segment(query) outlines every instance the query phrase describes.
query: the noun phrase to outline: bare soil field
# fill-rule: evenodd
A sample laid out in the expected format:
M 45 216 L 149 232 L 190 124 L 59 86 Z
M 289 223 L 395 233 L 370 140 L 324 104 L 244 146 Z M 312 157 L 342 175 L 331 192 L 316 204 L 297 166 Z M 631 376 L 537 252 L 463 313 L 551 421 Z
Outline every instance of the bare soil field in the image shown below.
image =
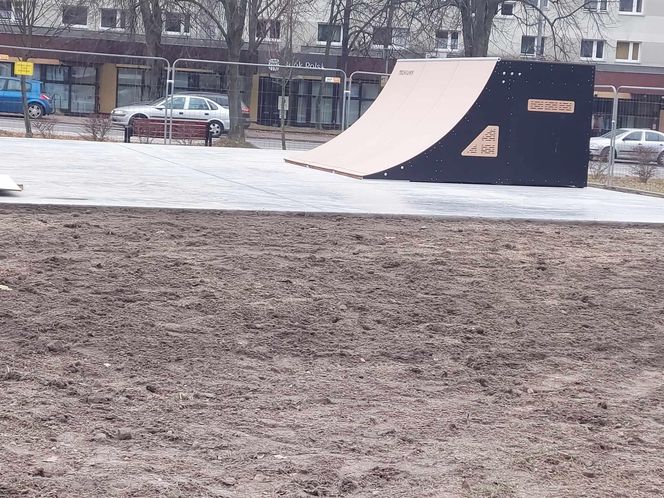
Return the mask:
M 0 496 L 89 497 L 274 497 L 341 496 L 356 497 L 661 496 L 664 480 L 664 228 L 659 227 L 178 211 L 0 206 Z

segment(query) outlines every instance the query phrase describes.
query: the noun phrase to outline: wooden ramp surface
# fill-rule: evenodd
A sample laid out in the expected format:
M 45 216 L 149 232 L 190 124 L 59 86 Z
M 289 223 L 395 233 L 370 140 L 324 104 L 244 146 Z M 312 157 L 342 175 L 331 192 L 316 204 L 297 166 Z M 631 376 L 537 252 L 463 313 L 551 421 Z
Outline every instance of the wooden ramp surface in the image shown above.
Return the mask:
M 396 166 L 422 153 L 452 130 L 469 110 L 485 87 L 499 59 L 495 58 L 479 58 L 459 59 L 423 59 L 398 61 L 385 87 L 371 107 L 347 130 L 330 141 L 310 151 L 290 155 L 284 159 L 288 162 L 360 178 L 375 174 Z

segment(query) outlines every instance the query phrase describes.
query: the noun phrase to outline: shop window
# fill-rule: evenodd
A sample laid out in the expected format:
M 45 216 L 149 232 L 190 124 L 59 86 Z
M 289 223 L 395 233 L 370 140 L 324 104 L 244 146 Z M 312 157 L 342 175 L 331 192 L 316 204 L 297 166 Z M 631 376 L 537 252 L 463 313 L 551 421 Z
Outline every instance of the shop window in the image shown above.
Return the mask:
M 444 51 L 455 51 L 459 49 L 459 37 L 460 33 L 457 31 L 438 30 L 436 33 L 436 49 Z
M 643 0 L 620 0 L 619 5 L 619 12 L 623 14 L 643 14 Z
M 108 29 L 126 29 L 126 20 L 127 18 L 126 11 L 121 9 L 101 9 L 101 27 Z
M 616 45 L 616 61 L 623 62 L 640 62 L 640 43 L 636 42 L 618 41 Z
M 604 46 L 605 42 L 601 40 L 582 40 L 581 45 L 580 57 L 583 59 L 599 61 L 604 60 Z
M 341 43 L 341 25 L 322 23 L 318 23 L 318 35 L 317 40 L 324 43 L 328 41 L 335 43 Z
M 87 27 L 88 11 L 88 7 L 76 6 L 64 6 L 62 13 L 62 24 L 66 26 L 83 27 Z
M 280 40 L 281 24 L 280 20 L 259 19 L 257 25 L 257 32 L 256 36 L 260 39 L 271 40 Z

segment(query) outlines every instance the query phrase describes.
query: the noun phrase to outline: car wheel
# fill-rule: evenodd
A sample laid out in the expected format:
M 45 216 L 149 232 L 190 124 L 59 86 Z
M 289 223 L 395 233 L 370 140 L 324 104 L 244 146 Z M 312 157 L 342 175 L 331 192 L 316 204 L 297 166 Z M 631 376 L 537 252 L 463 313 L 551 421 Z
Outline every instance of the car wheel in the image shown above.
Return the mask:
M 607 147 L 603 149 L 602 149 L 599 155 L 599 159 L 602 161 L 607 161 L 609 157 L 610 149 L 611 148 Z
M 664 152 L 663 152 L 658 156 L 657 161 L 658 165 L 660 166 L 664 166 Z
M 224 127 L 222 123 L 218 121 L 211 121 L 209 124 L 209 128 L 211 136 L 214 138 L 218 138 L 222 135 L 224 131 Z
M 149 118 L 145 115 L 141 114 L 132 115 L 128 122 L 129 127 L 133 127 L 135 118 L 136 119 L 147 119 Z
M 36 119 L 41 118 L 44 114 L 44 107 L 40 104 L 36 103 L 32 103 L 28 105 L 28 115 L 30 119 Z

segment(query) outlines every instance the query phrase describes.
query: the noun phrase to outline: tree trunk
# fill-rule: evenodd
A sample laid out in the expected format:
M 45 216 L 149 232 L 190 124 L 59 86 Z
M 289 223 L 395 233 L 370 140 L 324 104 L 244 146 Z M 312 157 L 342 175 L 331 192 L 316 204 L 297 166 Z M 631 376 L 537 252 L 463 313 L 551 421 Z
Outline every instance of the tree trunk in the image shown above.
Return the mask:
M 141 1 L 139 5 L 144 30 L 146 51 L 145 55 L 152 57 L 158 57 L 162 55 L 162 42 L 163 20 L 161 6 L 159 0 Z M 145 74 L 144 83 L 147 89 L 147 94 L 142 97 L 151 100 L 161 97 L 165 92 L 165 85 L 161 85 L 161 79 L 163 68 L 163 64 L 157 61 L 149 61 L 147 64 L 148 68 Z
M 240 69 L 238 65 L 233 64 L 228 66 L 227 74 L 228 76 L 228 86 L 230 125 L 229 135 L 232 139 L 242 142 L 245 140 L 242 118 L 241 93 Z M 228 45 L 229 62 L 239 62 L 242 43 L 241 36 L 238 44 L 237 42 Z
M 281 100 L 280 105 L 281 109 L 279 110 L 280 114 L 280 118 L 281 140 L 282 150 L 286 150 L 286 137 L 285 132 L 286 114 L 286 110 L 284 104 L 286 94 L 286 90 L 287 80 L 282 79 L 281 86 Z
M 26 80 L 26 76 L 20 76 L 20 83 L 22 102 L 23 115 L 25 128 L 25 138 L 33 138 L 33 134 L 30 119 L 28 112 L 27 89 Z
M 479 0 L 475 2 L 465 2 L 461 4 L 459 8 L 461 13 L 464 47 L 464 53 L 466 57 L 486 57 L 488 53 L 490 35 L 494 18 L 496 14 L 497 3 L 490 0 Z
M 328 38 L 326 41 L 323 60 L 323 66 L 324 68 L 328 67 L 332 40 L 332 36 L 330 36 L 329 27 L 333 25 L 335 19 L 336 5 L 336 0 L 331 0 L 328 22 Z M 314 115 L 315 127 L 318 129 L 322 129 L 322 120 L 321 111 L 322 97 L 325 80 L 325 73 L 323 73 L 320 80 L 318 93 L 314 101 Z

